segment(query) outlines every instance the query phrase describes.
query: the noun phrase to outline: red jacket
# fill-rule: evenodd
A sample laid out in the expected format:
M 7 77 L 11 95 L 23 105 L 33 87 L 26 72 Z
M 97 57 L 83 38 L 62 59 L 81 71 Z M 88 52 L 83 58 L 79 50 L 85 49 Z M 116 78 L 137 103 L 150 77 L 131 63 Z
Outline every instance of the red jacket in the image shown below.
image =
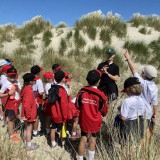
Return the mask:
M 22 94 L 21 92 L 22 102 L 22 106 L 21 117 L 25 118 L 26 120 L 27 118 L 27 122 L 34 122 L 37 116 L 37 109 L 36 102 L 35 100 L 33 91 L 31 86 L 25 86 L 23 89 Z
M 68 100 L 67 93 L 64 87 L 60 87 L 62 88 L 59 88 L 59 93 L 60 101 L 56 101 L 56 103 L 55 104 L 51 106 L 51 119 L 53 123 L 61 123 L 66 121 L 68 114 L 68 108 L 69 104 Z
M 88 133 L 95 133 L 99 132 L 102 124 L 102 116 L 105 116 L 107 113 L 108 108 L 106 102 L 107 98 L 104 94 L 103 92 L 102 92 L 98 89 L 91 87 L 85 87 L 83 88 L 82 88 L 77 96 L 76 106 L 80 111 L 79 120 L 80 126 L 82 131 Z M 100 107 L 100 100 L 102 105 Z

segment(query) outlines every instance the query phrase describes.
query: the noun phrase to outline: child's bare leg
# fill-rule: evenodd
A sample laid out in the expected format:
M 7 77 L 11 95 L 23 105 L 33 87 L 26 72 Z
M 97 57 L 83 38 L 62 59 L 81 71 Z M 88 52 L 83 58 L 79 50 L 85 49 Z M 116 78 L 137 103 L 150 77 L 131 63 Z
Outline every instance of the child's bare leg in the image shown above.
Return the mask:
M 85 151 L 86 141 L 87 143 L 87 137 L 86 136 L 82 136 L 80 140 L 80 142 L 78 152 L 78 158 L 79 160 L 83 160 L 83 156 Z
M 78 117 L 75 117 L 74 119 L 73 128 L 72 132 L 77 132 L 78 119 Z
M 38 131 L 39 121 L 39 116 L 37 116 L 36 120 L 33 127 L 33 135 L 37 135 Z
M 55 129 L 51 129 L 51 136 L 50 134 L 51 138 L 51 141 L 52 147 L 55 147 L 57 144 L 55 140 L 55 132 L 56 130 Z
M 26 144 L 29 148 L 31 145 L 31 137 L 33 128 L 33 124 L 31 123 L 27 123 L 26 134 Z
M 7 117 L 8 126 L 7 124 L 7 129 L 8 133 L 10 136 L 13 135 L 14 131 L 13 129 L 14 127 L 14 122 L 9 120 Z
M 96 147 L 96 138 L 95 137 L 91 137 L 89 140 L 89 149 L 88 154 L 89 158 L 87 159 L 91 160 L 94 160 L 94 158 Z

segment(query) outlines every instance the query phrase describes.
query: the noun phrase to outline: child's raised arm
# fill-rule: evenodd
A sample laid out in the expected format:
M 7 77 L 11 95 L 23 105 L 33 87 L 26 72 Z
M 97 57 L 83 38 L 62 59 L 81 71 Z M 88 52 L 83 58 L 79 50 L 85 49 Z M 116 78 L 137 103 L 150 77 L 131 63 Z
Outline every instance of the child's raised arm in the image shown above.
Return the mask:
M 124 54 L 124 58 L 125 57 L 127 62 L 128 62 L 129 67 L 133 75 L 138 72 L 136 70 L 136 69 L 133 62 L 132 61 L 128 51 L 127 49 Z

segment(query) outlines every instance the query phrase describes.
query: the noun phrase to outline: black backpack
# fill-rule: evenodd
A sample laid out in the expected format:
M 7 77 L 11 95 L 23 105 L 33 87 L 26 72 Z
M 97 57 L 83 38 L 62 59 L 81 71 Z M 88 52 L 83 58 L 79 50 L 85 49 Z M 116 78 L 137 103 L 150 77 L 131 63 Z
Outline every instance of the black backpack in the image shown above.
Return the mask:
M 60 90 L 58 89 L 63 87 L 59 85 L 51 85 L 51 88 L 49 90 L 48 99 L 48 103 L 51 104 L 55 104 L 57 100 L 60 101 L 59 91 Z

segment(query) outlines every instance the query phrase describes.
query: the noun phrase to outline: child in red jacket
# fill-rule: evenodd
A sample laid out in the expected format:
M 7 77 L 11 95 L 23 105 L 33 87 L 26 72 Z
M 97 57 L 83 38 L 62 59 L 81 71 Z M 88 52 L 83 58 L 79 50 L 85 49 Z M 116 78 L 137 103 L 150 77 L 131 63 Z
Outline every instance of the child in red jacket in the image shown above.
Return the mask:
M 37 115 L 37 108 L 32 87 L 33 84 L 35 84 L 35 75 L 30 73 L 27 73 L 23 76 L 24 84 L 21 94 L 22 100 L 22 107 L 21 116 L 22 118 L 26 123 L 24 134 L 26 145 L 26 149 L 29 150 L 34 150 L 38 148 L 38 145 L 34 143 L 33 145 L 31 142 L 31 137 L 33 128 L 33 124 L 35 123 Z
M 43 99 L 44 89 L 42 81 L 40 78 L 40 72 L 44 71 L 43 70 L 43 68 L 42 68 L 37 65 L 36 65 L 31 68 L 31 73 L 35 75 L 36 77 L 36 83 L 32 86 L 33 90 L 37 105 L 37 119 L 35 123 L 34 122 L 33 137 L 37 137 L 43 135 L 45 132 L 45 119 L 42 109 Z M 41 129 L 40 133 L 38 130 L 39 122 L 40 121 L 41 125 Z
M 96 138 L 97 136 L 100 131 L 102 123 L 102 116 L 105 116 L 107 112 L 107 104 L 106 102 L 107 98 L 104 94 L 104 93 L 100 91 L 97 87 L 99 85 L 100 77 L 101 79 L 101 74 L 99 71 L 95 70 L 91 70 L 88 74 L 86 79 L 89 85 L 90 86 L 83 87 L 78 94 L 76 103 L 77 107 L 80 111 L 79 120 L 81 131 L 81 137 L 80 141 L 78 154 L 79 154 L 77 159 L 82 160 L 83 160 L 83 156 L 85 151 L 85 147 L 87 142 L 88 137 L 89 139 L 89 160 L 94 160 L 95 149 L 96 145 Z
M 62 71 L 57 71 L 54 76 L 57 83 L 56 87 L 58 88 L 58 95 L 59 99 L 55 101 L 51 108 L 51 119 L 52 123 L 51 134 L 51 141 L 52 147 L 55 147 L 57 144 L 55 140 L 55 133 L 57 128 L 57 131 L 60 135 L 62 128 L 64 122 L 65 124 L 68 114 L 68 102 L 67 93 L 64 87 L 65 81 L 65 73 Z M 64 148 L 65 142 L 62 138 L 62 148 Z
M 51 106 L 48 102 L 48 97 L 49 91 L 51 87 L 51 85 L 55 84 L 54 83 L 54 76 L 52 72 L 46 72 L 43 74 L 44 82 L 46 83 L 44 89 L 45 87 L 45 98 L 44 102 L 45 100 L 43 107 L 43 109 L 46 121 L 46 134 L 49 135 L 50 133 L 51 117 Z

